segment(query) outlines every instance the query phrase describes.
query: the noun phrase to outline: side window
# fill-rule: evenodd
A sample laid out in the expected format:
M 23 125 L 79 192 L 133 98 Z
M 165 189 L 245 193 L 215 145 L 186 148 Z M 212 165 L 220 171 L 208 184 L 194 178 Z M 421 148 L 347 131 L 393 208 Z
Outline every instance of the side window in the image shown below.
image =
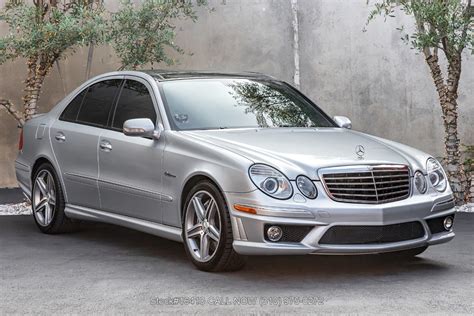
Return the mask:
M 77 119 L 77 123 L 83 123 L 100 127 L 107 125 L 110 110 L 114 102 L 122 80 L 116 79 L 112 79 L 99 82 L 89 87 L 81 106 L 79 112 Z
M 155 125 L 157 117 L 151 96 L 146 86 L 138 81 L 130 80 L 126 80 L 121 93 L 119 99 L 114 115 L 113 120 L 112 127 L 118 130 L 122 130 L 123 124 L 126 120 L 137 118 L 150 118 Z
M 78 113 L 84 97 L 88 89 L 86 88 L 81 92 L 73 99 L 62 113 L 60 117 L 60 120 L 68 121 L 72 121 L 72 122 L 76 121 Z

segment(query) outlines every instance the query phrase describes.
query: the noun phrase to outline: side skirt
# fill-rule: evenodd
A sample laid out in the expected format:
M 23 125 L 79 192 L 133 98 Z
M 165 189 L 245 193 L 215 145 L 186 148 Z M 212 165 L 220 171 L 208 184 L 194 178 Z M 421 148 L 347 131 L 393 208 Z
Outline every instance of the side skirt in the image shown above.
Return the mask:
M 179 228 L 173 227 L 144 220 L 98 210 L 67 204 L 65 208 L 65 213 L 68 217 L 81 220 L 98 221 L 117 225 L 129 228 L 147 233 L 182 243 L 181 229 Z

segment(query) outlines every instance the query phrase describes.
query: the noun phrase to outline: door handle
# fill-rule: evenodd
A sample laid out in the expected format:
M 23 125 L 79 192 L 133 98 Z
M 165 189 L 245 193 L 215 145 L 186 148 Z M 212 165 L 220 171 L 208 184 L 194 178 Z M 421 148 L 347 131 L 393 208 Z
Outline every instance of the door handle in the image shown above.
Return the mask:
M 112 150 L 112 145 L 107 141 L 102 141 L 100 144 L 100 149 L 104 151 L 108 151 L 107 152 Z
M 63 133 L 59 133 L 55 135 L 55 139 L 60 142 L 65 142 L 66 140 L 66 138 L 64 134 Z

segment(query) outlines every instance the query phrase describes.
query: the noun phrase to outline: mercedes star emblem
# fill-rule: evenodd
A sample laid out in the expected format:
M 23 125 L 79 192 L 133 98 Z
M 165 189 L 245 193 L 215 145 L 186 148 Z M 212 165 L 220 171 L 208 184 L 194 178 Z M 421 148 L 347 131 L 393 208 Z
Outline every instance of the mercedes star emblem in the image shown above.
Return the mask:
M 365 153 L 365 148 L 361 145 L 357 145 L 355 149 L 355 151 L 359 159 L 363 159 L 363 157 Z

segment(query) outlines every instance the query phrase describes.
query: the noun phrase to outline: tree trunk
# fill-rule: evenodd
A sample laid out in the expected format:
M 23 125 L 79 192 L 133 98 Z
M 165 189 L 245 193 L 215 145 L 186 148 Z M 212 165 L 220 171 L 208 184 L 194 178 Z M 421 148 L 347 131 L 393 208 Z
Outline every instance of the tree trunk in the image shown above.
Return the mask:
M 447 97 L 444 102 L 440 102 L 443 114 L 443 120 L 445 131 L 445 144 L 446 156 L 445 163 L 447 175 L 456 200 L 457 204 L 464 202 L 468 192 L 466 177 L 463 164 L 461 160 L 460 147 L 460 142 L 457 127 L 458 126 L 457 121 L 458 116 L 457 111 L 457 99 L 452 97 Z
M 449 59 L 448 74 L 448 81 L 444 84 L 443 76 L 438 61 L 438 56 L 425 53 L 426 57 L 426 61 L 431 71 L 432 77 L 439 97 L 439 101 L 443 115 L 443 123 L 445 131 L 445 152 L 446 150 L 445 164 L 447 175 L 452 188 L 457 205 L 463 203 L 467 197 L 469 189 L 467 185 L 466 176 L 463 164 L 461 160 L 460 147 L 460 142 L 458 134 L 457 91 L 461 70 L 461 56 L 454 56 Z
M 38 102 L 41 91 L 44 81 L 56 58 L 48 58 L 47 56 L 43 56 L 40 58 L 30 58 L 28 61 L 28 76 L 25 82 L 25 94 L 23 98 L 24 106 L 24 115 L 25 121 L 29 120 L 37 113 L 38 109 Z
M 448 73 L 448 77 L 445 92 L 446 97 L 441 105 L 443 114 L 443 121 L 445 129 L 445 136 L 446 162 L 448 176 L 457 202 L 460 203 L 465 202 L 467 197 L 469 196 L 469 189 L 463 162 L 461 158 L 460 145 L 460 140 L 458 134 L 458 122 L 457 124 L 458 114 L 457 110 L 458 108 L 457 100 L 458 96 L 457 92 L 461 71 L 461 54 L 455 54 L 449 58 Z
M 291 0 L 292 16 L 293 39 L 293 46 L 294 68 L 294 77 L 293 75 L 295 87 L 299 89 L 300 87 L 300 65 L 299 42 L 299 33 L 298 10 L 298 0 Z
M 15 107 L 10 100 L 4 99 L 0 99 L 0 106 L 6 109 L 17 121 L 19 126 L 23 126 L 24 122 L 24 116 L 22 112 L 16 110 Z

